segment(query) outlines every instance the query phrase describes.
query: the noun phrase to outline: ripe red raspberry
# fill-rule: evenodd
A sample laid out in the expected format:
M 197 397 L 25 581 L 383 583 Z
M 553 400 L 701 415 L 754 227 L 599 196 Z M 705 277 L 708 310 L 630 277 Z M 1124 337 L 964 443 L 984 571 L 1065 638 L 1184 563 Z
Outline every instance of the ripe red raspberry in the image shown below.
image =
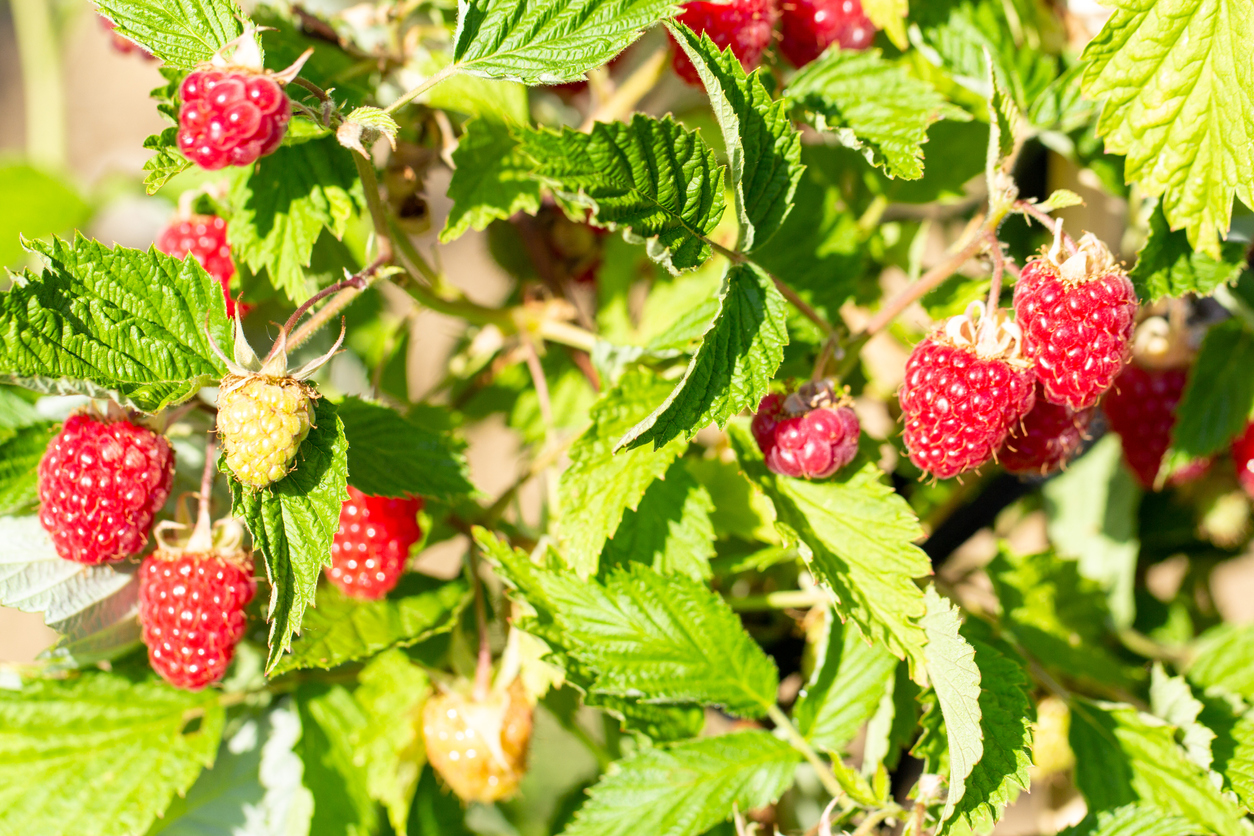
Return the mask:
M 684 4 L 677 20 L 687 26 L 698 35 L 705 34 L 721 49 L 731 48 L 747 72 L 758 66 L 762 55 L 772 38 L 776 14 L 773 0 L 730 0 L 726 2 L 711 0 L 695 0 Z M 675 72 L 691 85 L 701 87 L 700 76 L 683 50 L 675 45 L 672 65 Z
M 332 545 L 332 565 L 326 570 L 329 580 L 346 595 L 366 599 L 380 599 L 395 587 L 405 567 L 411 547 L 421 538 L 422 532 L 415 517 L 424 505 L 421 498 L 400 499 L 366 495 L 350 485 L 348 491 L 350 497 L 342 506 L 339 528 Z
M 997 460 L 1007 472 L 1024 475 L 1048 475 L 1065 465 L 1079 450 L 1096 408 L 1092 407 L 1077 412 L 1066 406 L 1052 404 L 1045 399 L 1038 380 L 1035 398 L 1035 404 L 1021 422 L 1012 426 L 1010 433 L 997 454 Z
M 241 303 L 238 307 L 231 296 L 230 283 L 236 271 L 231 255 L 231 249 L 226 237 L 226 223 L 220 216 L 195 215 L 171 224 L 156 239 L 156 249 L 177 258 L 184 258 L 190 253 L 224 289 L 227 316 L 245 315 L 251 306 Z
M 171 550 L 161 547 L 143 561 L 140 569 L 139 610 L 143 641 L 147 647 L 151 665 L 166 681 L 180 688 L 195 690 L 221 679 L 245 631 L 246 621 L 244 610 L 257 591 L 250 558 L 243 552 L 210 552 Z
M 926 473 L 945 479 L 976 468 L 993 458 L 1011 430 L 1035 405 L 1032 369 L 1019 352 L 1017 330 L 1013 324 L 1002 321 L 977 324 L 966 314 L 954 317 L 915 347 L 907 362 L 899 397 L 905 423 L 903 435 L 911 461 Z M 977 302 L 972 306 L 982 313 L 983 305 Z
M 751 424 L 752 432 L 764 456 L 768 469 L 778 474 L 793 477 L 820 479 L 830 476 L 848 464 L 857 454 L 860 425 L 848 399 L 837 398 L 830 380 L 806 384 L 790 395 L 770 394 L 763 399 Z
M 1242 434 L 1232 444 L 1231 452 L 1240 484 L 1247 494 L 1254 497 L 1254 422 L 1251 422 Z
M 165 437 L 125 420 L 104 420 L 85 413 L 70 417 L 48 447 L 38 469 L 41 522 L 62 558 L 85 564 L 98 564 L 140 553 L 146 544 L 155 516 L 169 496 L 174 472 L 174 452 Z
M 1189 373 L 1187 367 L 1172 367 L 1160 369 L 1147 368 L 1134 361 L 1118 377 L 1102 404 L 1111 429 L 1120 435 L 1125 459 L 1140 483 L 1147 488 L 1153 488 L 1164 457 L 1170 445 L 1170 436 L 1176 420 L 1176 408 L 1182 396 Z M 1168 484 L 1181 484 L 1199 476 L 1209 463 L 1202 460 L 1173 475 Z
M 180 87 L 181 108 L 179 118 L 178 145 L 183 154 L 202 168 L 215 171 L 229 165 L 238 166 L 248 165 L 277 149 L 283 138 L 291 114 L 288 98 L 279 83 L 271 76 L 242 67 L 225 69 L 209 68 L 194 71 L 185 77 Z
M 792 64 L 799 68 L 815 60 L 832 44 L 838 44 L 842 49 L 863 50 L 870 46 L 877 29 L 864 14 L 860 0 L 785 0 L 781 5 L 781 39 L 779 49 Z
M 1078 410 L 1094 405 L 1103 392 L 1109 389 L 1129 358 L 1138 302 L 1131 282 L 1104 245 L 1089 233 L 1080 242 L 1079 252 L 1060 263 L 1049 254 L 1028 262 L 1016 284 L 1014 298 L 1016 320 L 1023 332 L 1024 352 L 1033 362 L 1046 399 Z
M 527 753 L 532 729 L 533 712 L 520 679 L 515 679 L 507 689 L 495 692 L 480 700 L 457 690 L 431 697 L 423 708 L 423 736 L 428 759 L 436 772 L 462 800 L 489 803 L 512 796 L 526 772 Z

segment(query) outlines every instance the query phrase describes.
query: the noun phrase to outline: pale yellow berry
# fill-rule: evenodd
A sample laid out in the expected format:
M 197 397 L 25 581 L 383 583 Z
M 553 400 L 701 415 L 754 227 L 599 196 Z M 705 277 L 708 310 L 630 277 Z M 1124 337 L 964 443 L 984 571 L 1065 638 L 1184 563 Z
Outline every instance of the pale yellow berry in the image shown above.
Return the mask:
M 241 483 L 258 488 L 267 486 L 284 478 L 292 468 L 292 463 L 313 422 L 314 413 L 309 387 L 293 379 L 251 375 L 242 377 L 232 375 L 223 380 L 218 401 L 217 429 L 224 448 L 227 464 Z

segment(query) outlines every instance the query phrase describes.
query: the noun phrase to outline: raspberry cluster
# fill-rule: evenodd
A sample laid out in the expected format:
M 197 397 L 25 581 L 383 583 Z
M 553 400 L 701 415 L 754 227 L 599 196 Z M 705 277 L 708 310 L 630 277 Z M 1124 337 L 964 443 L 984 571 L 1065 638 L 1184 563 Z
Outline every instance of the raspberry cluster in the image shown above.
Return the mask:
M 433 696 L 424 706 L 422 731 L 428 759 L 435 771 L 463 801 L 489 803 L 514 795 L 526 770 L 527 753 L 532 729 L 532 711 L 520 679 L 515 679 L 508 688 L 478 699 L 457 690 Z
M 190 255 L 214 278 L 221 284 L 224 293 L 227 314 L 232 317 L 246 314 L 250 306 L 236 303 L 231 296 L 230 285 L 236 271 L 232 258 L 231 249 L 226 237 L 226 222 L 219 216 L 194 215 L 174 222 L 159 234 L 155 244 L 159 251 L 178 258 L 184 258 Z
M 142 633 L 152 667 L 166 680 L 177 687 L 196 690 L 221 679 L 245 631 L 246 621 L 244 610 L 256 593 L 250 560 L 243 554 L 225 556 L 192 552 L 170 552 L 160 549 L 144 560 L 140 568 L 139 611 Z
M 217 170 L 227 166 L 249 165 L 278 148 L 285 134 L 292 111 L 286 94 L 274 77 L 246 68 L 234 67 L 227 69 L 199 69 L 187 75 L 180 86 L 181 107 L 179 117 L 178 145 L 181 153 L 205 170 Z
M 38 467 L 39 518 L 62 558 L 85 564 L 97 564 L 139 554 L 146 545 L 155 515 L 169 496 L 174 472 L 174 452 L 165 437 L 125 420 L 104 420 L 85 413 L 70 417 L 48 447 Z
M 863 50 L 870 46 L 876 31 L 875 27 L 865 15 L 860 0 L 784 0 L 781 5 L 781 29 L 780 52 L 796 67 L 800 68 L 815 60 L 832 44 L 838 44 L 841 49 Z
M 825 380 L 806 384 L 790 395 L 770 394 L 763 399 L 752 421 L 751 428 L 768 468 L 778 474 L 797 478 L 822 479 L 832 475 L 849 463 L 857 455 L 860 426 L 849 400 L 836 397 L 831 381 Z
M 1062 467 L 1079 452 L 1096 407 L 1076 411 L 1067 406 L 1050 403 L 1045 397 L 1038 380 L 1035 396 L 1035 404 L 1019 423 L 1012 426 L 1009 435 L 997 454 L 997 460 L 1007 472 L 1014 474 L 1044 476 L 1054 472 Z
M 338 530 L 332 543 L 332 565 L 326 570 L 329 580 L 346 595 L 364 599 L 376 599 L 385 595 L 395 587 L 402 574 L 412 546 L 421 539 L 422 532 L 416 518 L 423 505 L 422 498 L 392 498 L 366 495 L 354 487 L 348 486 L 349 499 L 343 503 Z

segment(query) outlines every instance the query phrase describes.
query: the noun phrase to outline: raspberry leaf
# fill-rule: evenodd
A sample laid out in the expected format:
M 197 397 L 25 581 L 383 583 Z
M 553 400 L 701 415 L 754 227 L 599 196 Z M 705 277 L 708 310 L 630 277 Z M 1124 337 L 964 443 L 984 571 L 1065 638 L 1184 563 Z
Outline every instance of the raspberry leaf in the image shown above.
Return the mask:
M 541 192 L 540 184 L 532 178 L 528 159 L 521 151 L 508 126 L 498 121 L 480 118 L 469 122 L 453 156 L 456 167 L 447 191 L 453 205 L 439 239 L 446 243 L 459 237 L 470 229 L 483 230 L 494 220 L 507 218 L 518 212 L 535 213 L 540 208 Z
M 637 113 L 629 123 L 596 123 L 588 134 L 566 128 L 559 132 L 546 129 L 530 129 L 520 136 L 522 152 L 532 160 L 535 176 L 568 201 L 591 208 L 594 223 L 614 229 L 625 228 L 631 235 L 647 240 L 649 255 L 674 272 L 698 266 L 710 256 L 710 246 L 705 237 L 717 226 L 725 210 L 723 173 L 715 155 L 696 132 L 685 129 L 668 116 L 658 120 Z
M 1194 645 L 1191 662 L 1187 670 L 1188 680 L 1203 688 L 1217 687 L 1250 701 L 1254 701 L 1254 668 L 1248 662 L 1254 655 L 1254 626 L 1246 625 L 1223 624 L 1214 627 L 1202 634 Z
M 248 20 L 233 0 L 95 0 L 99 10 L 115 24 L 117 33 L 135 41 L 170 66 L 189 69 L 212 58 L 215 52 L 239 36 L 242 30 L 241 21 Z
M 520 626 L 561 647 L 593 674 L 592 692 L 636 698 L 652 702 L 714 704 L 739 717 L 761 717 L 774 705 L 779 676 L 774 664 L 748 634 L 731 608 L 705 585 L 682 575 L 663 575 L 639 563 L 607 573 L 603 581 L 583 581 L 567 572 L 536 566 L 522 552 L 515 552 L 484 529 L 476 529 L 475 541 L 493 559 L 524 600 L 536 610 L 536 615 L 523 621 Z
M 862 725 L 875 713 L 895 674 L 898 661 L 882 647 L 870 645 L 854 623 L 842 623 L 829 612 L 827 629 L 820 645 L 816 649 L 821 661 L 816 667 L 792 711 L 793 720 L 801 734 L 812 744 L 834 753 L 840 753 L 856 736 Z
M 1197 826 L 1186 819 L 1175 816 L 1165 815 L 1159 810 L 1149 806 L 1131 804 L 1118 808 L 1090 813 L 1080 822 L 1059 832 L 1059 836 L 1193 836 L 1197 831 Z
M 1232 789 L 1247 812 L 1254 810 L 1254 713 L 1247 710 L 1244 714 L 1237 714 L 1235 709 L 1226 701 L 1219 703 L 1223 708 L 1216 709 L 1216 701 L 1211 694 L 1206 698 L 1209 703 L 1204 710 L 1201 719 L 1209 723 L 1217 734 L 1213 747 L 1215 759 L 1214 768 L 1224 777 L 1226 786 Z M 1245 706 L 1241 703 L 1238 710 L 1244 710 Z M 1216 716 L 1221 710 L 1223 715 Z
M 362 707 L 367 723 L 353 734 L 354 747 L 365 761 L 367 790 L 370 796 L 383 804 L 396 833 L 406 833 L 411 804 L 425 760 L 420 728 L 421 708 L 431 693 L 431 682 L 424 670 L 412 662 L 399 649 L 381 653 L 362 669 L 353 698 Z
M 235 258 L 254 272 L 267 270 L 272 284 L 296 303 L 304 302 L 317 288 L 311 286 L 304 269 L 310 266 L 315 244 L 325 228 L 336 238 L 342 237 L 361 200 L 354 161 L 332 136 L 281 148 L 239 173 L 230 189 L 229 202 L 235 208 L 229 220 L 228 236 Z
M 217 691 L 185 692 L 150 678 L 137 679 L 93 670 L 69 678 L 25 681 L 20 690 L 0 690 L 0 831 L 51 836 L 90 833 L 100 836 L 128 836 L 145 832 L 176 795 L 186 792 L 203 769 L 213 763 L 225 720 Z
M 721 305 L 690 362 L 683 378 L 657 409 L 623 435 L 615 448 L 637 448 L 652 442 L 655 450 L 679 437 L 689 439 L 712 422 L 721 427 L 742 410 L 755 408 L 767 393 L 769 385 L 783 358 L 783 351 L 788 342 L 786 303 L 769 276 L 753 264 L 733 264 L 728 267 L 720 294 Z
M 652 404 L 665 397 L 671 384 L 642 369 L 626 372 L 616 387 L 603 394 L 591 410 L 592 425 L 572 445 L 569 453 L 571 464 L 561 475 L 559 483 L 561 506 L 564 510 L 561 522 L 563 556 L 568 566 L 583 577 L 594 574 L 605 542 L 619 526 L 625 510 L 637 510 L 648 486 L 665 473 L 670 464 L 686 447 L 686 441 L 677 439 L 657 450 L 643 448 L 614 454 L 614 444 L 624 433 L 643 418 Z
M 146 173 L 144 182 L 147 195 L 153 195 L 169 182 L 174 177 L 191 167 L 192 163 L 180 154 L 177 149 L 177 138 L 178 128 L 171 126 L 159 133 L 148 137 L 143 143 L 143 147 L 155 151 L 154 155 L 144 163 L 143 169 Z
M 565 836 L 631 836 L 645 832 L 657 836 L 696 836 L 731 818 L 734 810 L 746 811 L 772 804 L 791 784 L 800 755 L 786 743 L 762 730 L 750 730 L 638 751 L 620 762 L 617 770 L 604 777 L 589 790 L 589 797 L 565 831 Z
M 452 629 L 469 599 L 467 585 L 459 579 L 444 583 L 420 574 L 405 574 L 390 597 L 375 601 L 359 601 L 345 596 L 330 585 L 321 591 L 317 607 L 307 612 L 304 618 L 300 637 L 292 642 L 291 652 L 281 657 L 271 672 L 274 677 L 290 671 L 312 668 L 331 669 L 347 662 L 364 659 L 389 648 L 407 647 Z
M 885 61 L 878 50 L 863 52 L 832 50 L 797 73 L 786 88 L 784 97 L 806 114 L 810 122 L 821 131 L 830 131 L 841 144 L 862 152 L 869 163 L 883 169 L 888 176 L 912 180 L 923 177 L 923 147 L 929 126 L 942 119 L 969 121 L 970 115 L 950 103 L 928 83 L 911 76 L 905 68 Z
M 637 39 L 643 29 L 675 13 L 675 5 L 668 0 L 544 0 L 530 3 L 523 0 L 459 0 L 459 18 L 454 40 L 454 65 L 459 72 L 486 77 L 508 79 L 528 84 L 548 84 L 579 80 L 587 70 L 603 65 Z
M 1189 760 L 1176 740 L 1174 727 L 1129 705 L 1094 701 L 1075 696 L 1070 702 L 1071 712 L 1069 740 L 1076 757 L 1075 782 L 1092 811 L 1102 811 L 1140 802 L 1169 815 L 1179 816 L 1220 836 L 1235 836 L 1244 832 L 1242 813 L 1211 781 L 1208 772 Z
M 293 635 L 300 632 L 306 609 L 313 604 L 321 568 L 330 563 L 332 542 L 338 529 L 341 506 L 347 496 L 347 444 L 343 426 L 333 405 L 324 398 L 315 401 L 315 422 L 297 454 L 295 470 L 265 490 L 252 490 L 231 477 L 232 513 L 247 525 L 256 549 L 262 553 L 272 592 L 266 614 L 270 624 L 266 672 L 274 672 L 284 652 L 290 649 Z M 228 471 L 223 458 L 221 469 Z
M 379 805 L 370 793 L 368 766 L 357 746 L 359 736 L 365 733 L 370 721 L 361 705 L 349 690 L 340 685 L 329 686 L 311 682 L 298 688 L 294 696 L 300 712 L 301 736 L 294 749 L 303 762 L 302 782 L 315 799 L 309 833 L 378 833 L 381 822 Z
M 852 619 L 869 639 L 886 647 L 895 657 L 908 659 L 915 679 L 922 678 L 926 637 L 917 620 L 926 613 L 925 597 L 914 580 L 931 574 L 930 561 L 914 543 L 921 535 L 918 522 L 902 498 L 881 481 L 882 475 L 877 466 L 865 462 L 858 470 L 852 466 L 841 476 L 817 483 L 775 475 L 767 469 L 758 448 L 742 422 L 732 425 L 732 441 L 743 471 L 772 501 L 777 515 L 776 527 L 786 544 L 795 544 L 820 583 L 831 592 L 840 617 Z
M 1203 769 L 1209 770 L 1214 762 L 1213 746 L 1217 735 L 1198 720 L 1205 708 L 1204 704 L 1195 697 L 1187 681 L 1181 676 L 1169 676 L 1160 662 L 1156 662 L 1151 669 L 1150 702 L 1152 713 L 1177 728 L 1181 733 L 1178 738 L 1184 747 L 1188 758 Z
M 757 72 L 747 76 L 739 60 L 730 48 L 720 51 L 706 34 L 699 36 L 686 26 L 667 23 L 669 32 L 691 61 L 707 91 L 722 133 L 729 158 L 729 177 L 735 190 L 737 215 L 740 223 L 740 240 L 737 249 L 747 253 L 770 238 L 787 218 L 802 170 L 800 133 L 792 126 L 784 101 L 772 101 Z
M 60 427 L 50 422 L 39 422 L 14 429 L 0 428 L 0 514 L 9 515 L 19 513 L 33 505 L 38 500 L 38 465 L 48 445 Z
M 675 461 L 664 476 L 649 485 L 637 509 L 625 511 L 620 525 L 605 547 L 600 563 L 602 570 L 635 562 L 650 566 L 660 574 L 683 574 L 699 581 L 711 576 L 709 561 L 714 555 L 715 532 L 710 519 L 714 506 L 708 491 L 688 473 L 682 461 Z
M 1254 4 L 1246 0 L 1182 0 L 1168 8 L 1149 0 L 1117 0 L 1113 16 L 1086 48 L 1083 57 L 1088 63 L 1082 84 L 1085 95 L 1103 103 L 1097 129 L 1110 152 L 1125 155 L 1125 179 L 1138 184 L 1149 197 L 1161 197 L 1161 208 L 1171 229 L 1185 229 L 1190 245 L 1218 261 L 1223 256 L 1219 241 L 1228 231 L 1234 194 L 1247 205 L 1254 205 L 1254 147 L 1249 126 L 1254 125 L 1254 104 L 1247 92 L 1254 86 L 1254 46 L 1245 34 L 1254 29 Z
M 1245 246 L 1232 240 L 1221 244 L 1219 259 L 1190 247 L 1185 231 L 1172 231 L 1160 206 L 1150 216 L 1148 237 L 1138 256 L 1136 264 L 1129 273 L 1140 300 L 1144 303 L 1153 302 L 1166 297 L 1180 297 L 1190 293 L 1208 295 L 1221 285 L 1233 282 L 1241 275 L 1246 263 Z
M 1254 379 L 1249 372 L 1254 365 L 1254 336 L 1239 319 L 1234 318 L 1214 326 L 1207 332 L 1177 410 L 1177 420 L 1172 430 L 1171 446 L 1163 464 L 1169 474 L 1191 461 L 1220 453 L 1244 430 L 1254 411 Z
M 219 346 L 229 354 L 233 343 L 226 316 L 221 286 L 192 259 L 182 261 L 154 251 L 143 252 L 122 247 L 109 248 L 77 235 L 74 241 L 26 242 L 29 250 L 46 258 L 49 266 L 40 274 L 23 272 L 10 290 L 0 296 L 0 329 L 21 338 L 6 339 L 0 350 L 0 377 L 40 392 L 62 394 L 77 393 L 109 398 L 151 413 L 189 398 L 226 372 L 210 348 L 206 325 Z
M 337 409 L 349 442 L 349 483 L 368 495 L 393 497 L 418 496 L 449 501 L 479 494 L 471 481 L 464 451 L 465 445 L 450 435 L 437 434 L 406 419 L 393 410 L 378 404 L 351 397 L 339 402 Z

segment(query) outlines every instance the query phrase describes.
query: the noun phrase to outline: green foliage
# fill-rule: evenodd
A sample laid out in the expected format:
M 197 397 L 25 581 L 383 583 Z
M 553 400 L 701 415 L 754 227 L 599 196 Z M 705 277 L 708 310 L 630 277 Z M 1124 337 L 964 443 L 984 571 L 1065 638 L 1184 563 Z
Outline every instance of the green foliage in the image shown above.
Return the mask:
M 856 735 L 861 726 L 875 713 L 882 699 L 889 691 L 898 663 L 884 648 L 870 645 L 852 622 L 842 625 L 831 614 L 821 658 L 792 711 L 793 719 L 802 735 L 815 746 L 838 754 Z
M 137 42 L 170 66 L 189 69 L 212 58 L 215 52 L 235 39 L 242 32 L 241 20 L 246 20 L 233 0 L 98 0 L 97 5 L 102 13 L 114 23 L 118 33 Z
M 1060 832 L 1060 836 L 1196 836 L 1199 832 L 1198 827 L 1187 820 L 1176 816 L 1165 815 L 1159 810 L 1146 806 L 1131 804 L 1126 806 L 1089 814 L 1079 823 Z
M 471 229 L 483 230 L 494 220 L 508 218 L 516 212 L 534 213 L 540 208 L 541 186 L 531 175 L 529 159 L 524 156 L 509 126 L 498 121 L 480 118 L 468 123 L 462 139 L 453 155 L 453 160 L 457 165 L 448 189 L 453 205 L 440 236 L 442 242 L 452 241 Z
M 1244 269 L 1246 259 L 1244 248 L 1241 244 L 1231 241 L 1222 244 L 1220 250 L 1221 257 L 1217 259 L 1204 251 L 1195 251 L 1189 244 L 1187 235 L 1182 231 L 1171 231 L 1161 207 L 1156 207 L 1150 218 L 1149 234 L 1129 275 L 1132 280 L 1138 296 L 1143 302 L 1182 296 L 1189 293 L 1210 294 L 1221 285 L 1235 281 Z
M 1197 641 L 1187 673 L 1190 680 L 1202 688 L 1215 686 L 1254 702 L 1254 671 L 1248 663 L 1254 650 L 1254 628 L 1247 625 L 1224 624 L 1215 627 L 1203 634 Z
M 600 564 L 603 569 L 633 562 L 649 565 L 660 574 L 685 574 L 697 580 L 707 579 L 711 574 L 709 559 L 714 556 L 714 529 L 710 517 L 714 505 L 707 489 L 689 474 L 681 460 L 672 464 L 664 476 L 651 484 L 640 501 L 638 510 L 625 510 L 622 521 L 602 554 Z
M 1254 337 L 1237 318 L 1216 325 L 1208 331 L 1177 411 L 1178 419 L 1172 431 L 1172 445 L 1165 467 L 1172 468 L 1190 460 L 1212 456 L 1222 451 L 1233 438 L 1241 434 L 1254 412 L 1254 384 L 1248 372 L 1254 361 Z
M 48 172 L 30 165 L 10 163 L 0 165 L 0 267 L 13 265 L 24 255 L 20 237 L 34 238 L 56 233 L 64 233 L 86 220 L 90 211 L 88 206 L 70 183 Z
M 39 422 L 16 428 L 0 428 L 0 514 L 15 514 L 27 509 L 37 501 L 37 467 L 48 445 L 59 429 L 58 425 L 48 422 Z

